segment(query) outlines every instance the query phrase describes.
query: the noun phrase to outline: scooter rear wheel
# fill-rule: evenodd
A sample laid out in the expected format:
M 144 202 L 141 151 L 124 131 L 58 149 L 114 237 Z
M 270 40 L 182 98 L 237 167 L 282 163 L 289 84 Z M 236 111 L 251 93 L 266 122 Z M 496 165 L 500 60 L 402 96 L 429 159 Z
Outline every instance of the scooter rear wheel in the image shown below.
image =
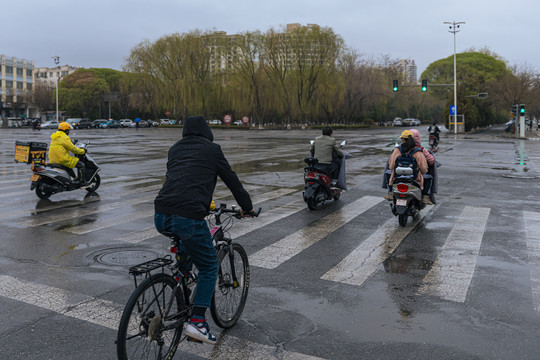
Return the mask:
M 398 217 L 398 219 L 400 226 L 405 227 L 407 223 L 408 217 L 408 215 L 406 214 L 399 214 Z
M 307 205 L 310 210 L 316 210 L 317 208 L 317 202 L 312 198 L 311 198 L 307 200 Z
M 39 182 L 36 187 L 35 190 L 36 195 L 41 199 L 48 199 L 52 194 L 53 193 L 49 191 L 44 188 L 42 182 Z

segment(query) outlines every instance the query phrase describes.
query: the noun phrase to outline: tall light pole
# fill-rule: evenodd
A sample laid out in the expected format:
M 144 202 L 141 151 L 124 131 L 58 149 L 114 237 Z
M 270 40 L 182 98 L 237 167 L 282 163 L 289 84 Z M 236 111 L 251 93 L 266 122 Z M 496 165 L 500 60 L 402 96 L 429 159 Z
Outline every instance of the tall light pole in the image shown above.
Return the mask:
M 58 116 L 58 80 L 58 76 L 56 76 L 56 119 L 57 123 L 59 119 Z M 53 56 L 53 59 L 54 61 L 57 68 L 60 61 L 60 57 L 58 56 Z
M 455 22 L 444 22 L 444 24 L 450 24 L 449 28 L 451 28 L 449 32 L 454 34 L 454 129 L 454 133 L 457 134 L 457 87 L 456 64 L 456 33 L 459 32 L 460 24 L 465 24 L 465 22 L 457 22 L 453 21 Z

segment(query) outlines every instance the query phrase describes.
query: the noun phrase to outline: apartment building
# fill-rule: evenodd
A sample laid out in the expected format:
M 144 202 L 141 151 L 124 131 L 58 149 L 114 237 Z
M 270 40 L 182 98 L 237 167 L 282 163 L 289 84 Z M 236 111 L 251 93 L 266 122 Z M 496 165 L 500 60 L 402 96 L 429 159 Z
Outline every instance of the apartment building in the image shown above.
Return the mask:
M 406 82 L 409 83 L 413 84 L 417 83 L 417 67 L 414 60 L 402 59 L 399 64 L 398 69 L 400 73 L 404 75 L 405 79 Z
M 68 65 L 59 66 L 52 68 L 44 67 L 40 67 L 35 69 L 35 77 L 36 81 L 46 82 L 48 84 L 52 86 L 56 86 L 56 81 L 60 81 L 63 78 L 72 73 L 76 71 L 81 68 Z
M 29 61 L 25 59 L 18 59 L 15 57 L 8 57 L 5 55 L 0 55 L 0 74 L 1 82 L 0 89 L 1 115 L 5 117 L 9 117 L 17 115 L 24 115 L 28 116 L 28 108 L 29 98 L 34 86 L 35 82 L 34 72 L 35 68 L 34 61 Z

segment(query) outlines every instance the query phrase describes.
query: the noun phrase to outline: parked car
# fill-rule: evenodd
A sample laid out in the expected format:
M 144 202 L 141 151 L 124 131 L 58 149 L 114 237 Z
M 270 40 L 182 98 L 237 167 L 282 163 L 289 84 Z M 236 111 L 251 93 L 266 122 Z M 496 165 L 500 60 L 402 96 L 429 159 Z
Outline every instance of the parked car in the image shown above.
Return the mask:
M 75 129 L 87 128 L 87 129 L 91 128 L 91 122 L 89 119 L 85 118 L 69 118 L 65 121 L 68 123 Z
M 396 117 L 393 121 L 393 126 L 402 126 L 402 119 L 398 117 Z
M 130 127 L 130 125 L 134 122 L 130 119 L 121 119 L 120 122 L 121 127 Z
M 105 123 L 100 124 L 100 128 L 119 128 L 120 126 L 120 121 L 116 120 L 110 120 Z
M 43 129 L 58 129 L 59 122 L 57 121 L 48 121 L 42 124 L 41 124 L 40 128 Z
M 164 125 L 168 125 L 170 124 L 170 120 L 168 119 L 160 119 L 160 124 Z
M 100 128 L 100 125 L 109 121 L 105 119 L 97 119 L 91 122 L 91 127 L 94 128 Z
M 405 126 L 416 126 L 420 125 L 420 120 L 413 118 L 406 118 L 402 120 L 402 125 Z
M 232 123 L 235 125 L 243 125 L 243 124 L 242 120 L 237 120 Z
M 217 119 L 213 119 L 215 120 L 210 120 L 207 122 L 211 125 L 218 125 L 222 124 L 222 121 Z

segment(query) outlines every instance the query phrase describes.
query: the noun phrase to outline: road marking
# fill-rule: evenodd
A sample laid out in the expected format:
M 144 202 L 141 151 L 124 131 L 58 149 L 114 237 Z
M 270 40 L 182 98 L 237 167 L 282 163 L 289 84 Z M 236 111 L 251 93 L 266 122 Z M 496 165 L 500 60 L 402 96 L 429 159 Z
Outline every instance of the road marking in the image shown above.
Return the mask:
M 116 331 L 119 324 L 124 306 L 113 302 L 45 285 L 23 281 L 10 276 L 0 275 L 0 296 L 41 308 L 55 313 L 101 326 Z M 279 357 L 276 356 L 276 347 L 256 343 L 228 335 L 223 333 L 218 335 L 218 341 L 214 347 L 206 347 L 182 342 L 177 349 L 181 351 L 190 353 L 209 359 L 215 359 L 215 354 L 233 354 L 232 358 L 266 359 L 275 358 L 294 360 L 324 360 L 324 359 L 300 353 L 285 351 L 279 352 Z M 215 333 L 219 332 L 219 327 L 213 327 Z
M 403 227 L 398 225 L 395 218 L 390 219 L 385 223 L 374 233 L 364 241 L 337 265 L 322 276 L 321 279 L 360 286 L 374 273 L 382 262 L 392 254 L 392 253 L 403 240 L 415 227 L 422 218 L 430 212 L 433 206 L 431 205 L 425 207 L 409 226 Z
M 534 212 L 524 211 L 525 230 L 527 243 L 529 264 L 531 269 L 530 273 L 532 292 L 533 303 L 535 311 L 540 312 L 540 213 Z
M 250 256 L 250 264 L 260 267 L 271 269 L 278 267 L 279 265 L 293 257 L 325 237 L 345 224 L 384 200 L 380 197 L 365 196 L 321 219 L 315 223 L 288 236 L 265 248 Z
M 88 223 L 67 228 L 63 229 L 62 231 L 71 233 L 79 235 L 86 234 L 91 232 L 100 230 L 114 226 L 141 219 L 148 218 L 153 211 L 153 204 L 145 204 L 149 206 L 145 209 L 138 210 L 121 216 L 114 216 L 102 218 L 95 222 Z
M 424 283 L 417 293 L 438 296 L 446 300 L 464 303 L 474 273 L 481 244 L 490 212 L 490 208 L 485 208 L 466 206 L 453 226 L 451 231 L 446 240 L 442 250 L 436 259 L 431 269 L 424 279 Z
M 138 204 L 153 201 L 156 195 L 154 192 L 150 194 L 146 194 L 140 197 L 124 200 L 102 205 L 96 208 L 81 208 L 60 214 L 57 213 L 46 216 L 41 216 L 37 219 L 33 219 L 21 222 L 18 224 L 25 226 L 34 227 L 65 220 L 89 215 Z
M 270 211 L 261 213 L 264 214 L 256 219 L 251 219 L 247 218 L 243 220 L 235 226 L 232 232 L 233 238 L 237 238 L 245 234 L 288 216 L 289 216 L 305 208 L 305 204 L 303 200 L 296 200 L 291 203 L 281 206 L 275 208 Z M 153 226 L 118 236 L 114 240 L 133 243 L 138 243 L 157 236 L 162 236 Z M 260 197 L 254 197 L 255 204 L 261 203 L 275 197 L 290 193 L 296 191 L 293 189 L 283 189 L 280 191 L 272 191 L 264 194 Z M 218 200 L 220 198 L 215 197 L 214 200 Z M 272 197 L 268 195 L 272 193 Z

